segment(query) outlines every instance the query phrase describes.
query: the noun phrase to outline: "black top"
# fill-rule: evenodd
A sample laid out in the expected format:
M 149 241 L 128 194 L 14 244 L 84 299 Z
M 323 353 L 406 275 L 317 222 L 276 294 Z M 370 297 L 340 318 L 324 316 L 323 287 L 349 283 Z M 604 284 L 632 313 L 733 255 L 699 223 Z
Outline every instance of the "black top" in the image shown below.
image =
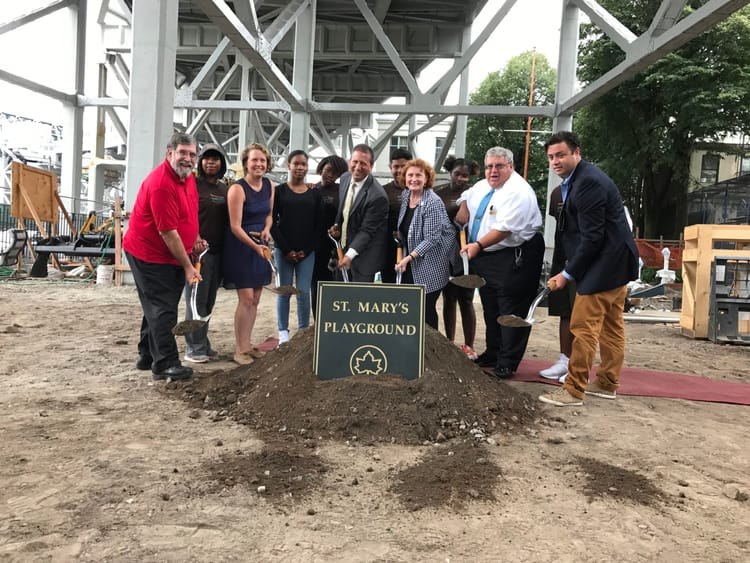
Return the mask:
M 440 197 L 444 204 L 446 211 L 451 222 L 455 222 L 455 218 L 460 206 L 456 202 L 460 195 L 469 188 L 469 186 L 461 187 L 453 187 L 449 184 L 435 189 L 435 193 Z
M 399 227 L 399 231 L 400 239 L 404 247 L 407 248 L 407 252 L 411 252 L 412 249 L 408 249 L 407 245 L 409 228 L 412 222 L 414 216 L 414 212 L 415 208 L 412 208 L 407 205 L 403 219 Z
M 225 233 L 228 221 L 227 195 L 228 187 L 221 181 L 214 183 L 209 182 L 206 178 L 199 176 L 195 178 L 197 187 L 199 204 L 198 215 L 200 236 L 208 242 L 210 254 L 220 254 L 223 249 Z
M 273 211 L 273 221 L 271 232 L 275 245 L 285 254 L 291 251 L 304 251 L 306 255 L 315 250 L 318 241 L 322 216 L 322 208 L 321 191 L 310 187 L 304 193 L 296 193 L 285 182 L 276 187 Z
M 389 241 L 392 237 L 391 234 L 397 230 L 399 213 L 401 204 L 401 198 L 404 190 L 396 185 L 395 181 L 392 181 L 382 186 L 388 198 L 389 207 L 388 216 L 388 229 Z
M 565 255 L 562 238 L 562 231 L 556 227 L 555 231 L 553 257 L 550 271 L 550 275 L 555 275 L 564 269 L 566 260 Z M 561 186 L 557 186 L 550 193 L 548 214 L 555 218 L 556 224 L 560 225 L 560 216 L 563 206 Z

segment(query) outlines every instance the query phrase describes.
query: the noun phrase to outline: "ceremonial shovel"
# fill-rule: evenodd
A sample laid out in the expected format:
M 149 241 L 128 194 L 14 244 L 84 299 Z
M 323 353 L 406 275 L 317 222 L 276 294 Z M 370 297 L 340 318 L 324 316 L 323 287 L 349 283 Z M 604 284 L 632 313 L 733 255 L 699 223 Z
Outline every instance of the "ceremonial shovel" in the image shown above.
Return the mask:
M 197 291 L 199 280 L 196 276 L 191 282 L 190 305 L 192 315 L 192 319 L 180 321 L 173 327 L 172 332 L 174 335 L 181 336 L 197 331 L 207 323 L 211 315 L 204 317 L 199 317 L 197 309 Z M 198 257 L 195 266 L 197 272 L 200 273 L 202 258 L 209 249 L 205 249 Z
M 396 264 L 400 264 L 403 258 L 403 248 L 399 237 L 397 232 L 393 232 L 393 238 L 397 245 L 396 258 Z M 399 268 L 396 272 L 396 284 L 400 285 L 402 278 L 402 270 Z
M 465 253 L 461 254 L 464 274 L 459 276 L 451 277 L 449 281 L 454 284 L 460 287 L 474 289 L 483 287 L 486 283 L 482 277 L 477 275 L 469 274 L 469 268 L 468 257 Z M 461 249 L 466 245 L 466 235 L 463 227 L 459 232 Z
M 551 281 L 547 286 L 537 295 L 528 311 L 526 318 L 522 318 L 515 315 L 502 315 L 497 317 L 497 321 L 500 325 L 508 327 L 529 327 L 536 323 L 544 322 L 533 319 L 535 310 L 541 301 L 557 286 Z
M 343 258 L 343 251 L 340 243 L 338 239 L 337 239 L 329 233 L 328 234 L 329 238 L 332 240 L 335 246 L 337 253 L 338 260 L 341 261 Z M 346 283 L 349 283 L 348 273 L 345 268 L 341 268 L 340 270 L 342 274 L 343 281 Z
M 267 260 L 272 270 L 274 276 L 275 286 L 268 289 L 273 292 L 282 295 L 295 295 L 301 293 L 296 287 L 289 285 L 282 286 L 280 283 L 280 276 L 274 263 L 271 251 L 260 239 L 260 233 L 256 232 L 250 232 L 249 235 L 256 243 L 262 245 L 262 250 L 264 258 Z

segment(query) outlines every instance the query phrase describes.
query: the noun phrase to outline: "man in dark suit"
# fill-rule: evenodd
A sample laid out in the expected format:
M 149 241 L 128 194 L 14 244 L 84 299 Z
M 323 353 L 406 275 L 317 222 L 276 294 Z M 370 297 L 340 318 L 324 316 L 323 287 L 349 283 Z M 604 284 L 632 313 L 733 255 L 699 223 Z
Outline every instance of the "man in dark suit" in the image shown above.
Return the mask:
M 571 132 L 557 132 L 546 142 L 545 147 L 552 170 L 562 179 L 563 208 L 558 222 L 567 261 L 562 272 L 549 279 L 553 287 L 562 290 L 571 279 L 576 282 L 577 292 L 569 326 L 574 337 L 567 375 L 563 387 L 539 397 L 541 401 L 558 406 L 582 405 L 586 394 L 614 400 L 624 359 L 625 337 L 623 311 L 628 282 L 637 278 L 638 270 L 638 252 L 627 221 L 620 193 L 613 181 L 598 167 L 581 159 L 579 142 Z M 601 361 L 595 380 L 589 383 L 587 379 L 599 346 Z
M 368 145 L 360 144 L 353 148 L 349 164 L 349 172 L 341 176 L 339 190 L 339 208 L 335 225 L 331 227 L 332 236 L 339 237 L 345 254 L 337 266 L 351 270 L 351 281 L 372 283 L 375 273 L 381 269 L 387 241 L 388 215 L 388 199 L 383 188 L 371 175 L 374 159 L 374 152 Z

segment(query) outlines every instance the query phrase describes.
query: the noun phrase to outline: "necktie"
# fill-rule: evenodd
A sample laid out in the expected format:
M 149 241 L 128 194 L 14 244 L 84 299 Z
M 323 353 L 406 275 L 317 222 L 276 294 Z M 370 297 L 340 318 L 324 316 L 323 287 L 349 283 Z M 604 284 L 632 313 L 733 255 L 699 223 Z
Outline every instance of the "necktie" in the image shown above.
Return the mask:
M 488 193 L 484 196 L 479 205 L 473 221 L 470 235 L 469 242 L 476 242 L 479 229 L 482 219 L 491 198 L 495 191 L 495 190 L 491 188 Z
M 341 232 L 341 246 L 346 248 L 348 220 L 350 212 L 355 196 L 358 183 L 354 182 L 350 185 L 343 210 L 343 218 Z
M 563 203 L 566 200 L 569 189 L 569 186 L 570 176 L 566 177 L 561 184 L 561 193 Z

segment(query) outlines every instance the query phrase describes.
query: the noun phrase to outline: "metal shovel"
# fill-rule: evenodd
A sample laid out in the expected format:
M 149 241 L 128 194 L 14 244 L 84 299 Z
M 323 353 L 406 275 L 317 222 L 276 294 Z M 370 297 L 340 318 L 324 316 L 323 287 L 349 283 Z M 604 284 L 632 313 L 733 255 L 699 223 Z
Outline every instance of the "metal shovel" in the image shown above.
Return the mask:
M 262 245 L 262 250 L 264 258 L 267 260 L 272 270 L 275 285 L 268 290 L 281 295 L 296 295 L 302 292 L 295 287 L 290 285 L 281 285 L 280 280 L 280 276 L 273 260 L 273 256 L 268 246 L 264 244 L 260 238 L 260 233 L 256 232 L 250 232 L 249 235 L 256 243 Z
M 463 264 L 464 275 L 451 277 L 449 281 L 454 284 L 460 287 L 474 289 L 483 287 L 487 282 L 480 276 L 473 274 L 469 274 L 469 263 L 467 254 L 463 253 L 461 256 Z M 460 243 L 461 249 L 466 245 L 466 234 L 463 227 L 459 230 Z
M 396 254 L 396 264 L 399 265 L 403 258 L 403 247 L 399 236 L 397 232 L 393 232 L 393 238 L 396 243 L 397 247 Z M 401 284 L 402 276 L 402 271 L 400 268 L 396 270 L 396 284 L 399 285 Z
M 529 327 L 536 323 L 540 323 L 544 321 L 538 321 L 534 319 L 534 313 L 536 308 L 543 299 L 548 296 L 551 291 L 555 289 L 555 285 L 551 283 L 537 295 L 529 309 L 526 318 L 522 318 L 511 314 L 498 316 L 496 320 L 500 325 L 508 327 Z
M 191 282 L 191 290 L 189 303 L 192 317 L 193 318 L 179 322 L 173 327 L 172 332 L 174 335 L 181 336 L 197 331 L 207 323 L 211 316 L 210 314 L 204 317 L 199 316 L 197 309 L 197 291 L 199 282 L 199 278 L 194 278 Z M 198 257 L 195 266 L 198 273 L 200 273 L 201 265 L 201 261 L 208 249 L 205 249 Z
M 339 262 L 342 260 L 344 255 L 339 240 L 337 239 L 329 233 L 328 234 L 329 238 L 333 241 L 336 249 Z M 344 268 L 340 269 L 344 283 L 349 283 L 348 271 Z

